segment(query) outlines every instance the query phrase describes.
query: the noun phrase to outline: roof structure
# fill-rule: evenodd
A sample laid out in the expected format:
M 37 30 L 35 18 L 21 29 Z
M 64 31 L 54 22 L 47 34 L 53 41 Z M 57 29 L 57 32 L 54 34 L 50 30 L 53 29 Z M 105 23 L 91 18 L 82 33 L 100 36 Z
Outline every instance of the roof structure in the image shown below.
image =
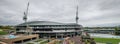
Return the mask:
M 17 26 L 21 26 L 32 25 L 79 25 L 75 23 L 62 23 L 49 21 L 30 21 L 32 22 L 28 22 L 20 24 Z

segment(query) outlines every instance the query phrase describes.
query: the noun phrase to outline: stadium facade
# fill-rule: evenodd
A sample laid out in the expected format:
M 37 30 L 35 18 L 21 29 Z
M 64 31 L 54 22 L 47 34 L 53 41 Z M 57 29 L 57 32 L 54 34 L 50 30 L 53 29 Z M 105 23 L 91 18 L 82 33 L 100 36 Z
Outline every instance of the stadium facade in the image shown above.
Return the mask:
M 28 32 L 29 29 L 29 31 L 30 33 L 35 34 L 40 34 L 38 35 L 42 38 L 53 38 L 51 37 L 59 38 L 63 38 L 67 36 L 68 36 L 72 37 L 77 35 L 81 35 L 81 30 L 82 26 L 78 24 L 74 23 L 62 23 L 47 21 L 30 21 L 32 22 L 28 22 L 20 24 L 16 26 L 16 32 L 19 33 L 24 33 Z M 27 29 L 26 31 L 26 27 L 28 27 L 29 25 L 28 31 Z M 26 26 L 27 24 L 28 26 Z

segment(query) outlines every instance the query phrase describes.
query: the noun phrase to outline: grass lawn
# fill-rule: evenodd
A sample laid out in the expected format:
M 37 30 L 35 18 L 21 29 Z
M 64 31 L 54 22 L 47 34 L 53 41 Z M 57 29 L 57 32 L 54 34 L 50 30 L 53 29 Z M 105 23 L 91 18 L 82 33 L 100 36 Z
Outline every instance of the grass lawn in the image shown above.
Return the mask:
M 47 41 L 43 41 L 45 42 L 41 42 L 40 44 L 47 44 L 49 42 Z
M 120 42 L 120 39 L 110 38 L 94 38 L 96 42 L 106 43 L 110 42 L 108 43 L 117 44 Z
M 0 35 L 4 35 L 8 34 L 8 33 L 4 31 L 0 31 Z
M 33 42 L 39 42 L 43 40 L 41 39 L 37 40 Z

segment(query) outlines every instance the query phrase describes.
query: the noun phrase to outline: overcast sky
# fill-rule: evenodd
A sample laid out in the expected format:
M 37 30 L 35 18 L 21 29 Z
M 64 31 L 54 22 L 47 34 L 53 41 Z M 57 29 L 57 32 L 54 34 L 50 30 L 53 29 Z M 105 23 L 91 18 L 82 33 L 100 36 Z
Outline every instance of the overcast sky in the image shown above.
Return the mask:
M 75 18 L 76 6 L 77 4 L 75 0 L 30 0 L 30 4 L 28 17 L 28 21 L 51 21 L 65 23 L 75 23 Z M 117 23 L 120 23 L 120 0 L 80 0 L 76 1 L 79 3 L 79 24 L 82 24 L 84 26 L 101 25 L 99 24 Z M 24 14 L 23 16 L 23 13 L 26 9 L 27 4 L 28 0 L 0 0 L 0 25 L 16 25 L 24 22 L 22 18 L 23 18 Z

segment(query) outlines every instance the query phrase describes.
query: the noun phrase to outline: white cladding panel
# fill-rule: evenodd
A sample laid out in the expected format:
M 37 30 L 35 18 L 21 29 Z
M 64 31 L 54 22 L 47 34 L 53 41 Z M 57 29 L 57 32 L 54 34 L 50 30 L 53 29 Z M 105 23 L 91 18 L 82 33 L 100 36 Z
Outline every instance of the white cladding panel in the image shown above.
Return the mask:
M 72 32 L 76 30 L 74 30 L 53 30 L 53 32 Z

